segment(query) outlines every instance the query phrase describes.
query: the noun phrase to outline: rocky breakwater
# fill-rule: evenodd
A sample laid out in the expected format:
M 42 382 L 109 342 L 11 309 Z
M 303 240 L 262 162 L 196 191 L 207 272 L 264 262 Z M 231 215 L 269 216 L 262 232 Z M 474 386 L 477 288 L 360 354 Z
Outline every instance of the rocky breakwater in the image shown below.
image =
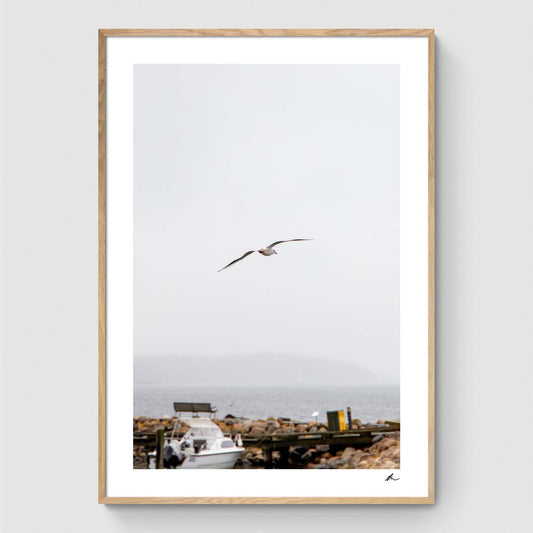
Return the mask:
M 389 433 L 377 434 L 371 438 L 371 444 L 362 446 L 343 446 L 336 444 L 320 444 L 312 446 L 297 445 L 281 450 L 276 449 L 268 450 L 262 447 L 248 446 L 235 468 L 280 468 L 313 469 L 392 469 L 400 468 L 400 431 L 392 431 Z M 326 424 L 313 422 L 304 423 L 278 419 L 270 418 L 266 420 L 251 421 L 238 419 L 229 422 L 230 427 L 238 429 L 246 442 L 246 437 L 258 437 L 261 443 L 261 436 L 291 434 L 297 433 L 304 437 L 300 442 L 305 443 L 305 437 L 316 437 L 318 433 L 325 433 L 329 431 Z M 374 424 L 362 424 L 357 418 L 352 425 L 354 430 L 361 428 L 370 429 L 387 428 L 388 424 L 384 420 L 379 420 Z M 228 426 L 228 419 L 223 421 Z
M 264 420 L 251 420 L 247 418 L 228 415 L 222 419 L 212 419 L 222 431 L 235 437 L 239 434 L 244 441 L 246 449 L 235 468 L 250 469 L 272 468 L 321 469 L 394 469 L 400 467 L 400 431 L 393 431 L 372 436 L 371 441 L 359 446 L 340 446 L 336 444 L 318 444 L 311 446 L 298 445 L 288 446 L 282 449 L 269 449 L 260 444 L 269 440 L 269 435 L 275 435 L 291 437 L 296 434 L 311 438 L 329 431 L 326 424 L 318 422 L 301 422 L 271 417 Z M 135 417 L 133 421 L 133 431 L 136 436 L 151 435 L 162 428 L 168 438 L 176 422 L 176 417 L 165 416 L 158 419 L 143 417 Z M 138 441 L 134 444 L 133 465 L 138 468 L 146 467 L 146 454 L 153 450 L 153 446 L 145 445 Z M 361 428 L 369 429 L 388 428 L 390 424 L 380 419 L 374 424 L 363 424 L 356 418 L 352 424 L 354 430 Z M 189 428 L 179 421 L 176 426 L 178 438 L 182 436 Z
M 329 469 L 395 469 L 400 468 L 400 431 L 374 438 L 376 442 L 369 447 L 360 449 L 352 447 L 347 447 L 342 450 L 322 452 L 320 445 L 313 449 L 309 449 L 303 457 L 307 460 L 304 468 Z

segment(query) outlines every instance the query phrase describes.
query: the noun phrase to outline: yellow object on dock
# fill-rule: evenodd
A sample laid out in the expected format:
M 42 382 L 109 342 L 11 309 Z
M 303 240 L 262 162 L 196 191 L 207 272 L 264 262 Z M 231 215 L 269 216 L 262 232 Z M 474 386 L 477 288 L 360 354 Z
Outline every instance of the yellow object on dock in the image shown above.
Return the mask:
M 343 431 L 347 430 L 346 429 L 346 425 L 344 411 L 342 410 L 340 411 L 338 411 L 339 421 L 340 430 Z
M 346 425 L 344 411 L 339 410 L 337 411 L 327 411 L 328 426 L 329 431 L 346 431 Z

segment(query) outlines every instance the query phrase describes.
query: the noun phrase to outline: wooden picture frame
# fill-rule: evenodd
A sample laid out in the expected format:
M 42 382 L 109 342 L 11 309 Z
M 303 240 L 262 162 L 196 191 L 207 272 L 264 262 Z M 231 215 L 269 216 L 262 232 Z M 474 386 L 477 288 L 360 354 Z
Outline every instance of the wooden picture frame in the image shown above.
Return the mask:
M 434 107 L 435 97 L 434 30 L 430 29 L 101 29 L 98 33 L 98 90 L 99 94 L 98 127 L 98 279 L 98 420 L 98 502 L 105 504 L 429 504 L 434 503 L 434 322 L 435 317 L 434 238 L 434 207 L 435 153 L 434 136 L 435 128 Z M 131 38 L 142 39 L 151 37 L 164 38 L 232 38 L 249 37 L 264 39 L 281 37 L 334 39 L 351 38 L 416 38 L 427 41 L 427 250 L 428 254 L 427 297 L 427 385 L 427 453 L 427 491 L 422 495 L 360 496 L 319 496 L 315 497 L 283 496 L 221 496 L 217 495 L 197 496 L 144 496 L 121 494 L 109 490 L 108 479 L 109 457 L 107 435 L 110 421 L 107 406 L 111 375 L 108 371 L 106 332 L 109 326 L 106 305 L 106 259 L 107 219 L 109 215 L 106 195 L 109 147 L 106 137 L 109 108 L 107 104 L 108 63 L 106 59 L 108 39 Z

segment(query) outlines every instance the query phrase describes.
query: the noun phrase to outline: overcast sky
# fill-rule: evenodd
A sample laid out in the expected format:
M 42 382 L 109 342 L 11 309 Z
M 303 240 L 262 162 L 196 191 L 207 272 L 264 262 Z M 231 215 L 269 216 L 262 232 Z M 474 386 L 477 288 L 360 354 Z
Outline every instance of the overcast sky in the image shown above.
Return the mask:
M 288 354 L 347 360 L 370 370 L 385 382 L 399 383 L 399 67 L 394 65 L 136 65 L 135 76 L 135 355 L 180 354 L 185 355 Z M 266 258 L 256 253 L 221 273 L 219 269 L 248 250 L 257 249 L 280 239 L 315 238 L 309 242 L 279 244 L 276 255 Z

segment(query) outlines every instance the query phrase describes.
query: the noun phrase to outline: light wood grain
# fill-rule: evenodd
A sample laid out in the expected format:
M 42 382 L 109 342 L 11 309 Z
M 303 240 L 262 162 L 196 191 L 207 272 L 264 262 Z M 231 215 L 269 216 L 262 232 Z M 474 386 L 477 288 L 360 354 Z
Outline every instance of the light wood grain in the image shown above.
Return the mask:
M 188 498 L 164 497 L 107 497 L 98 503 L 111 504 L 197 504 L 202 505 L 225 504 L 232 504 L 236 505 L 249 504 L 273 505 L 288 504 L 307 505 L 311 504 L 328 505 L 334 504 L 338 505 L 355 504 L 430 504 L 435 503 L 428 497 L 359 497 L 349 498 L 337 497 L 333 498 L 325 497 L 283 497 L 277 498 L 263 497 L 204 497 L 198 498 L 192 497 Z
M 99 101 L 98 122 L 98 238 L 98 406 L 98 450 L 99 454 L 98 475 L 98 502 L 105 504 L 267 504 L 429 504 L 434 503 L 435 425 L 434 415 L 435 321 L 435 266 L 434 261 L 435 239 L 435 141 L 435 119 L 434 115 L 435 67 L 434 58 L 435 42 L 433 29 L 100 29 L 98 36 L 98 97 Z M 243 497 L 222 498 L 218 497 L 185 498 L 171 497 L 106 497 L 106 490 L 106 37 L 199 37 L 203 36 L 240 37 L 281 37 L 294 36 L 317 37 L 428 37 L 428 317 L 428 406 L 429 410 L 428 433 L 428 497 L 409 497 L 303 498 L 287 497 L 271 498 Z
M 434 503 L 434 498 L 435 432 L 434 408 L 435 392 L 434 370 L 435 366 L 435 279 L 435 161 L 435 115 L 434 111 L 435 103 L 435 43 L 434 30 L 428 37 L 428 417 L 428 497 L 431 503 Z
M 162 37 L 229 36 L 241 37 L 245 36 L 252 37 L 274 37 L 295 36 L 318 37 L 347 37 L 351 36 L 372 37 L 429 37 L 434 30 L 428 29 L 100 29 L 101 33 L 106 36 L 124 36 L 133 37 L 137 36 Z
M 98 256 L 98 382 L 98 414 L 99 418 L 98 431 L 98 452 L 99 456 L 98 477 L 98 497 L 100 504 L 105 500 L 106 490 L 106 461 L 105 457 L 106 445 L 106 36 L 100 31 L 98 39 L 98 101 L 99 105 L 98 118 Z

